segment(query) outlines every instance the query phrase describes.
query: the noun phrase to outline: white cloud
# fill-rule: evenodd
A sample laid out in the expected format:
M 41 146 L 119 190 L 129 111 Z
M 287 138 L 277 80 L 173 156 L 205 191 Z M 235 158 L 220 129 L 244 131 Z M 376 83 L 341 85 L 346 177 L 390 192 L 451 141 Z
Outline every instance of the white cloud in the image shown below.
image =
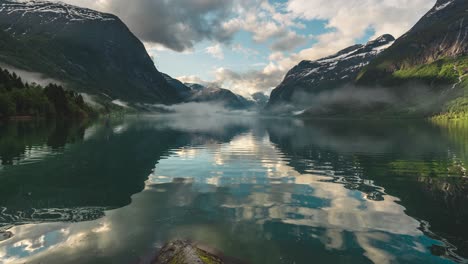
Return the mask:
M 64 0 L 67 2 L 118 14 L 144 42 L 146 46 L 158 50 L 168 48 L 178 51 L 190 51 L 197 42 L 204 41 L 213 41 L 212 45 L 203 51 L 209 55 L 221 60 L 229 47 L 234 52 L 249 58 L 255 56 L 255 60 L 266 65 L 263 69 L 255 71 L 241 71 L 229 69 L 219 70 L 215 73 L 216 82 L 222 82 L 222 86 L 243 94 L 254 91 L 267 91 L 278 85 L 288 70 L 303 60 L 314 60 L 334 53 L 357 42 L 371 30 L 375 37 L 387 33 L 398 37 L 411 28 L 419 18 L 433 6 L 436 0 L 289 0 L 285 2 L 276 2 L 272 0 L 205 0 L 201 1 L 185 0 L 176 1 L 154 0 L 136 0 L 131 2 L 124 0 Z M 296 48 L 306 43 L 308 33 L 302 33 L 313 30 L 304 27 L 306 23 L 310 28 L 312 24 L 307 21 L 323 20 L 328 31 L 322 34 L 314 36 L 315 44 L 297 52 L 291 53 Z M 249 32 L 255 45 L 248 46 L 248 40 L 231 46 L 232 37 L 239 32 Z M 191 69 L 186 69 L 187 75 L 191 75 Z M 271 50 L 270 54 L 264 55 L 265 50 Z M 222 65 L 211 65 L 217 69 Z M 296 30 L 301 29 L 301 34 Z
M 292 25 L 299 28 L 301 24 L 294 20 L 313 20 L 318 19 L 327 21 L 326 26 L 330 31 L 314 37 L 317 41 L 313 46 L 288 55 L 279 51 L 292 50 L 292 43 L 285 38 L 284 43 L 280 43 L 282 34 L 276 27 L 257 24 L 253 25 L 259 32 L 253 31 L 255 41 L 263 40 L 268 36 L 277 35 L 277 45 L 284 44 L 281 48 L 275 49 L 272 45 L 273 51 L 269 56 L 269 63 L 263 70 L 246 72 L 242 73 L 229 70 L 219 71 L 217 80 L 223 82 L 226 87 L 246 91 L 268 91 L 280 83 L 287 71 L 303 60 L 315 60 L 335 53 L 342 49 L 354 44 L 370 30 L 374 31 L 372 38 L 388 33 L 398 37 L 411 28 L 434 4 L 436 0 L 311 0 L 289 0 L 286 4 L 287 14 L 272 13 L 273 21 L 282 21 L 281 25 Z M 290 39 L 294 39 L 294 33 L 289 32 Z
M 232 34 L 226 34 L 221 27 L 222 23 L 234 14 L 234 0 L 201 0 L 199 1 L 187 0 L 170 1 L 164 0 L 62 0 L 68 3 L 114 14 L 120 17 L 135 34 L 143 41 L 150 43 L 158 43 L 170 49 L 181 52 L 194 47 L 194 45 L 204 40 L 222 42 L 228 42 L 232 39 Z
M 307 20 L 319 19 L 328 21 L 326 27 L 334 31 L 331 33 L 327 33 L 318 37 L 319 42 L 314 46 L 312 50 L 303 51 L 302 54 L 308 56 L 308 59 L 315 59 L 328 54 L 333 53 L 346 46 L 354 44 L 356 40 L 364 36 L 366 32 L 370 29 L 375 32 L 373 38 L 377 37 L 384 34 L 391 34 L 398 37 L 405 33 L 413 25 L 434 5 L 435 0 L 349 0 L 345 1 L 341 0 L 289 0 L 287 4 L 287 10 L 296 17 Z
M 226 34 L 231 34 L 242 30 L 252 33 L 252 39 L 258 43 L 263 43 L 271 39 L 290 37 L 295 36 L 297 40 L 300 36 L 292 30 L 295 28 L 301 28 L 304 26 L 297 22 L 293 14 L 289 14 L 281 11 L 279 7 L 271 5 L 268 0 L 242 0 L 238 2 L 236 9 L 237 15 L 223 23 L 221 27 L 225 30 Z
M 224 54 L 223 50 L 221 46 L 221 44 L 217 43 L 216 45 L 210 46 L 205 49 L 205 52 L 209 54 L 213 57 L 221 60 L 224 59 Z
M 256 56 L 260 53 L 257 50 L 245 47 L 241 44 L 237 43 L 232 46 L 232 51 L 237 53 L 242 54 L 246 56 Z
M 282 72 L 275 69 L 269 71 L 263 70 L 253 70 L 242 72 L 238 72 L 228 69 L 222 68 L 218 68 L 215 73 L 215 81 L 219 86 L 226 87 L 243 96 L 248 97 L 253 94 L 257 92 L 264 92 L 270 90 L 276 86 L 281 80 L 282 76 Z
M 271 45 L 271 49 L 274 51 L 290 51 L 301 45 L 305 44 L 307 40 L 307 37 L 298 34 L 294 32 L 289 32 L 279 38 Z
M 206 87 L 219 88 L 223 88 L 223 83 L 220 83 L 215 80 L 216 81 L 208 81 L 203 79 L 198 76 L 194 75 L 188 75 L 186 76 L 180 76 L 176 78 L 178 80 L 182 82 L 182 83 L 186 83 L 199 84 Z
M 287 12 L 279 13 L 275 7 L 264 2 L 260 6 L 240 13 L 244 15 L 226 22 L 223 26 L 226 30 L 245 30 L 253 33 L 253 41 L 262 42 L 272 38 L 276 39 L 271 46 L 273 51 L 269 56 L 269 62 L 262 70 L 242 72 L 221 68 L 216 71 L 216 82 L 241 94 L 247 94 L 259 91 L 268 91 L 279 84 L 288 70 L 303 60 L 315 60 L 332 54 L 357 42 L 357 40 L 365 36 L 369 29 L 374 31 L 374 37 L 389 33 L 397 37 L 401 35 L 411 28 L 423 14 L 433 6 L 436 0 L 352 0 L 348 1 L 338 0 L 290 0 L 285 4 Z M 290 27 L 302 27 L 296 20 L 313 20 L 319 19 L 328 21 L 326 27 L 331 31 L 314 37 L 318 41 L 313 46 L 291 54 L 286 54 L 281 51 L 289 51 L 304 43 L 305 38 L 290 30 Z

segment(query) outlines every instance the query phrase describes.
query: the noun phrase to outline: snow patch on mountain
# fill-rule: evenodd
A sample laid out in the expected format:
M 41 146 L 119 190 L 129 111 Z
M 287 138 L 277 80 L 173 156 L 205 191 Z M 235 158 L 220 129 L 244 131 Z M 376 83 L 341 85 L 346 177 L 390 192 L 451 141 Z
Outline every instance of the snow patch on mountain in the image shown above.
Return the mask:
M 455 0 L 450 0 L 450 1 L 443 3 L 441 3 L 435 6 L 434 7 L 428 14 L 428 16 L 431 16 L 436 13 L 444 9 L 454 3 Z
M 310 93 L 319 92 L 325 89 L 333 89 L 354 80 L 359 72 L 381 53 L 395 42 L 395 38 L 390 35 L 386 34 L 364 44 L 357 44 L 344 49 L 333 55 L 313 61 L 303 61 L 289 71 L 282 83 L 272 92 L 269 104 L 270 106 L 277 103 L 294 101 L 303 93 Z
M 87 21 L 91 20 L 106 21 L 111 21 L 116 20 L 114 16 L 89 9 L 74 6 L 60 2 L 53 2 L 41 0 L 11 0 L 0 3 L 0 13 L 5 12 L 9 15 L 15 13 L 20 13 L 22 17 L 26 16 L 29 12 L 35 14 L 42 13 L 45 15 L 50 15 L 50 18 L 55 19 L 62 17 L 70 21 Z
M 373 58 L 390 46 L 394 43 L 394 38 L 385 35 L 363 45 L 356 45 L 345 51 L 339 52 L 331 56 L 314 61 L 304 61 L 293 69 L 286 78 L 303 79 L 307 78 L 309 83 L 317 82 L 325 79 L 330 81 L 332 80 L 345 79 L 368 64 L 371 58 Z
M 454 2 L 453 0 L 448 2 L 444 4 L 442 4 L 440 5 L 435 7 L 435 10 L 438 11 L 439 11 L 445 8 Z

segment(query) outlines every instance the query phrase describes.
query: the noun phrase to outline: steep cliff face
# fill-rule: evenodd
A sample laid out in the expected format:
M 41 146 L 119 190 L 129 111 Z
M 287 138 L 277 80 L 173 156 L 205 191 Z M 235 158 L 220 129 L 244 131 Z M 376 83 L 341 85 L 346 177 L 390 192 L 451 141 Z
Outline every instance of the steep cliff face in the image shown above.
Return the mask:
M 398 80 L 402 76 L 395 76 L 395 72 L 433 63 L 441 59 L 458 59 L 468 54 L 468 1 L 464 0 L 438 0 L 436 4 L 414 27 L 401 37 L 389 48 L 385 51 L 360 73 L 357 79 L 357 84 L 370 85 L 379 84 L 383 85 L 400 84 Z M 425 77 L 430 82 L 435 80 L 441 76 L 427 76 L 427 73 Z M 448 78 L 447 82 L 453 81 Z M 419 76 L 412 76 L 415 78 L 421 77 Z
M 394 37 L 390 35 L 384 35 L 364 45 L 354 45 L 343 50 L 331 56 L 314 61 L 303 61 L 288 72 L 284 80 L 277 88 L 272 91 L 268 106 L 271 107 L 277 104 L 286 103 L 295 103 L 303 93 L 311 94 L 318 93 L 325 90 L 330 90 L 351 82 L 355 79 L 360 70 L 379 54 L 393 43 Z
M 73 6 L 68 4 L 45 1 L 24 1 L 0 0 L 0 62 L 19 68 L 40 73 L 63 82 L 69 87 L 78 91 L 94 94 L 104 94 L 112 98 L 133 102 L 164 103 L 168 104 L 180 101 L 178 95 L 167 83 L 162 75 L 158 72 L 143 45 L 129 30 L 121 20 L 115 16 Z

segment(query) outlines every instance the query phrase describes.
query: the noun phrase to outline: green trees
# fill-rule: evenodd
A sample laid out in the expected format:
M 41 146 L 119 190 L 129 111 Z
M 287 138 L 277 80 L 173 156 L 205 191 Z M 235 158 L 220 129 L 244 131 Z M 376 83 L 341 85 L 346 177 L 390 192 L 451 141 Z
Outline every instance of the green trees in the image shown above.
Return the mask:
M 82 96 L 72 91 L 65 90 L 62 86 L 55 84 L 50 84 L 44 87 L 34 83 L 31 84 L 23 82 L 21 78 L 14 73 L 11 73 L 7 70 L 0 68 L 0 118 L 5 119 L 15 116 L 40 117 L 50 118 L 73 119 L 82 119 L 94 114 L 94 112 L 84 101 Z

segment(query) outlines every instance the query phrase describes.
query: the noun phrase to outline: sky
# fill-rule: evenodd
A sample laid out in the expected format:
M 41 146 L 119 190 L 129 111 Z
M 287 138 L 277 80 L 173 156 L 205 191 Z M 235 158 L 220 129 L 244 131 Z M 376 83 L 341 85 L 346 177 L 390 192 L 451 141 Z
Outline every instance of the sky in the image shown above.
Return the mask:
M 342 49 L 357 43 L 363 43 L 387 33 L 397 38 L 407 31 L 435 4 L 436 0 L 130 0 L 63 0 L 65 2 L 114 14 L 120 17 L 137 37 L 144 43 L 158 70 L 168 74 L 184 82 L 194 82 L 204 84 L 214 84 L 248 97 L 255 92 L 262 92 L 267 94 L 282 81 L 287 71 L 303 60 L 314 60 L 333 54 Z

